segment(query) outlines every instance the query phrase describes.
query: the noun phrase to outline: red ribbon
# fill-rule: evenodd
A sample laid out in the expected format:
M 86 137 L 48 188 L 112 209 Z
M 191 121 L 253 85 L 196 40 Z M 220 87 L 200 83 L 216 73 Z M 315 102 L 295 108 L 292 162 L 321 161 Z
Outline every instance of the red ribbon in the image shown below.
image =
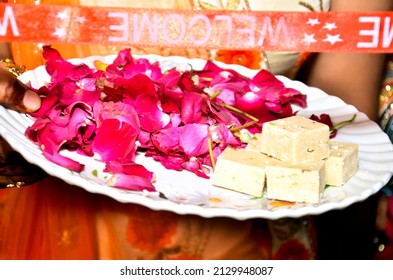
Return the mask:
M 46 5 L 12 4 L 1 3 L 0 8 L 0 41 L 31 42 L 49 44 L 54 43 L 133 46 L 144 47 L 164 47 L 246 50 L 328 52 L 350 52 L 393 53 L 393 12 L 269 12 L 190 10 L 148 9 Z

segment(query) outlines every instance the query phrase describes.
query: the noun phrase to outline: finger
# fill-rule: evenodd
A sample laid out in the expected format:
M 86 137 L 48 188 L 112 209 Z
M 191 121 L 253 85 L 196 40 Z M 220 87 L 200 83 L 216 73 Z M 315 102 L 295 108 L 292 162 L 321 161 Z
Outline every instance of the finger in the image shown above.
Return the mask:
M 37 93 L 36 93 L 31 90 L 14 76 L 13 74 L 2 68 L 0 68 L 0 104 L 10 109 L 16 110 L 16 111 L 29 113 L 37 111 L 41 105 L 41 100 Z

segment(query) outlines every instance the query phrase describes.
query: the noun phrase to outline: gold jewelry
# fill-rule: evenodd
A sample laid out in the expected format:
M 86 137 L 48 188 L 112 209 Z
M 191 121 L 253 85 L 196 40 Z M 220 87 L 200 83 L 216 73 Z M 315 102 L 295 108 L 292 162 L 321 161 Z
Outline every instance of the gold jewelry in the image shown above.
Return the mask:
M 0 60 L 0 61 L 8 70 L 11 73 L 17 77 L 19 76 L 26 71 L 26 67 L 22 65 L 15 64 L 13 60 L 9 58 L 5 58 L 7 59 Z

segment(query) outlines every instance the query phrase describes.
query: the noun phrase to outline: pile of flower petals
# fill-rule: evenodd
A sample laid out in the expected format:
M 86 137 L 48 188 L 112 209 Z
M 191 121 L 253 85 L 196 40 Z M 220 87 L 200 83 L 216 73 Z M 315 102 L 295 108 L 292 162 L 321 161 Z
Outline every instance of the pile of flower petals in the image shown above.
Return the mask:
M 137 191 L 154 191 L 154 174 L 145 167 L 135 163 L 136 154 L 143 151 L 146 156 L 153 158 L 169 169 L 190 171 L 202 177 L 209 178 L 209 169 L 205 166 L 212 166 L 218 155 L 228 146 L 243 148 L 244 144 L 239 137 L 240 127 L 247 129 L 250 133 L 261 132 L 262 122 L 293 115 L 291 104 L 296 104 L 302 107 L 306 107 L 306 96 L 295 90 L 287 88 L 274 75 L 263 69 L 250 79 L 230 69 L 224 69 L 208 60 L 202 70 L 179 71 L 174 68 L 163 71 L 158 62 L 152 63 L 143 58 L 133 58 L 129 49 L 121 50 L 114 61 L 103 69 L 91 68 L 84 64 L 75 65 L 63 59 L 58 51 L 49 46 L 44 46 L 43 55 L 46 61 L 46 69 L 51 78 L 49 83 L 36 90 L 42 97 L 42 108 L 32 115 L 35 120 L 34 124 L 26 130 L 26 136 L 39 146 L 47 159 L 71 170 L 79 172 L 85 167 L 80 163 L 59 153 L 65 149 L 93 158 L 106 164 L 106 171 L 114 175 L 108 180 L 107 185 Z M 250 125 L 250 115 L 255 121 Z

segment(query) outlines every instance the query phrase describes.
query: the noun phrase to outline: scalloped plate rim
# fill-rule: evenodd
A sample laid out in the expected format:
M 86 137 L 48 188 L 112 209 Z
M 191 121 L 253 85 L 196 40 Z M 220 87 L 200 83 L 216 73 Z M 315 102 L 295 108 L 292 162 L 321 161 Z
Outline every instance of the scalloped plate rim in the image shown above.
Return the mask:
M 75 185 L 93 193 L 97 193 L 108 196 L 122 203 L 136 203 L 155 210 L 163 210 L 170 211 L 180 214 L 193 214 L 208 218 L 217 217 L 227 217 L 242 220 L 253 218 L 277 219 L 287 217 L 297 217 L 321 214 L 328 211 L 347 207 L 354 203 L 362 201 L 374 194 L 388 182 L 393 173 L 393 161 L 382 162 L 386 168 L 378 174 L 374 173 L 377 178 L 373 180 L 373 185 L 367 188 L 341 200 L 322 203 L 316 206 L 302 206 L 294 209 L 290 208 L 277 208 L 273 210 L 256 208 L 243 210 L 228 208 L 203 207 L 196 205 L 179 203 L 159 198 L 157 193 L 147 196 L 142 193 L 127 192 L 91 181 L 76 174 L 62 167 L 49 162 L 37 151 L 32 152 L 24 146 L 27 140 L 31 144 L 18 130 L 14 128 L 13 124 L 21 125 L 25 127 L 30 121 L 26 115 L 19 114 L 1 107 L 0 112 L 0 133 L 10 144 L 16 150 L 30 162 L 38 165 L 49 174 L 59 178 L 70 184 Z M 393 148 L 387 135 L 379 128 L 377 124 L 369 120 L 364 114 L 359 112 L 352 106 L 346 104 L 339 98 L 330 96 L 319 89 L 310 87 L 299 81 L 293 81 L 283 76 L 276 76 L 289 87 L 301 88 L 308 95 L 315 90 L 318 94 L 318 98 L 305 110 L 299 110 L 300 114 L 306 112 L 321 98 L 331 101 L 351 112 L 355 112 L 361 116 L 361 122 L 371 126 L 376 131 L 371 134 L 381 142 L 376 144 L 366 143 L 370 145 L 382 145 L 389 147 L 381 151 L 393 157 Z M 163 57 L 155 55 L 138 56 L 132 55 L 137 58 L 143 57 L 153 61 L 172 63 L 183 66 L 186 62 L 201 68 L 205 61 L 201 59 L 189 59 L 182 57 Z M 44 73 L 45 69 L 41 66 L 33 70 L 27 72 L 20 77 L 24 82 L 31 80 L 42 84 L 43 81 L 36 81 L 38 72 Z M 83 62 L 91 65 L 96 58 L 108 62 L 116 56 L 114 55 L 108 56 L 92 56 L 80 59 L 71 59 L 72 62 Z M 233 69 L 247 76 L 255 74 L 258 70 L 252 70 L 239 65 L 228 65 L 218 62 L 219 65 Z M 19 116 L 27 122 L 21 124 L 14 116 Z M 354 139 L 356 143 L 356 135 L 363 135 L 355 128 L 356 133 Z M 311 112 L 318 111 L 324 113 L 318 108 L 312 108 Z M 366 153 L 371 153 L 368 145 Z

